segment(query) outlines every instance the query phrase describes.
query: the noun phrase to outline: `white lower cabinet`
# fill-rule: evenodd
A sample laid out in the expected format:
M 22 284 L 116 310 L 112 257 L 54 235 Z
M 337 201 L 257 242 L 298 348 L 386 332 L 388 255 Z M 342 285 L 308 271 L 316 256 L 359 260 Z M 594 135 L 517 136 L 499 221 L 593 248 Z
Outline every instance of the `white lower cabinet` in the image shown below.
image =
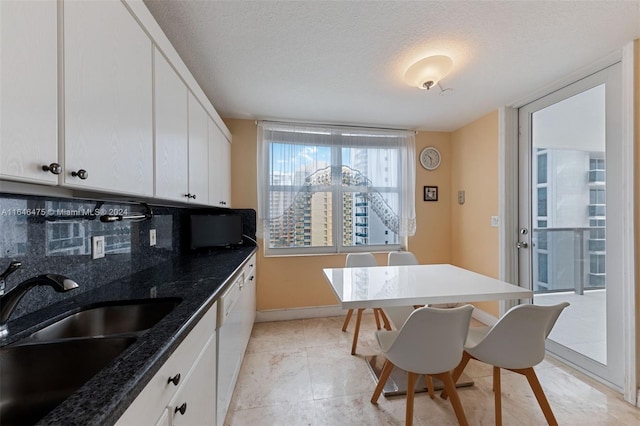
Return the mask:
M 218 320 L 218 358 L 217 407 L 217 425 L 223 425 L 238 376 L 254 322 L 256 313 L 256 289 L 255 268 L 256 256 L 254 253 L 245 264 L 242 271 L 234 277 L 233 284 L 225 291 L 220 300 L 220 308 Z
M 192 330 L 120 418 L 116 425 L 140 425 L 157 424 L 161 425 L 176 424 L 210 425 L 215 424 L 216 408 L 216 392 L 217 338 L 216 333 L 217 303 L 215 303 Z M 180 408 L 186 403 L 184 411 Z
M 177 426 L 186 425 L 198 426 L 207 425 L 213 425 L 216 414 L 215 402 L 216 398 L 216 339 L 213 335 L 186 379 L 184 384 L 169 404 L 169 415 L 174 420 L 170 423 Z

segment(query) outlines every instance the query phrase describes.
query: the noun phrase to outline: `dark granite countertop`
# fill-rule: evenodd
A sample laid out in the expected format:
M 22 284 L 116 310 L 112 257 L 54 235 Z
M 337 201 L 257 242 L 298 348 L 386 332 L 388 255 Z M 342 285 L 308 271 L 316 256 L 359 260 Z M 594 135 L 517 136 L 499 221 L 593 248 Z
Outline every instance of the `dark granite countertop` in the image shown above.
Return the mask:
M 2 342 L 3 346 L 18 341 L 35 331 L 88 305 L 106 301 L 147 299 L 154 295 L 159 298 L 177 297 L 183 299 L 170 313 L 140 337 L 119 356 L 38 423 L 40 425 L 110 425 L 115 423 L 207 310 L 217 299 L 230 281 L 230 277 L 235 274 L 249 257 L 256 251 L 256 246 L 236 249 L 182 256 L 85 293 L 9 322 L 12 334 L 8 340 Z

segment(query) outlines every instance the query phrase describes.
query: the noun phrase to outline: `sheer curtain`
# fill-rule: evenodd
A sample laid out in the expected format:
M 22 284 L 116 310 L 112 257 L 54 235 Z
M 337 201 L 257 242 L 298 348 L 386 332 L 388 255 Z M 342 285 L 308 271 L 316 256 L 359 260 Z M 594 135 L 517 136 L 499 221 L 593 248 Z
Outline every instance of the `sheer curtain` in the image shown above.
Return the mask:
M 258 203 L 258 236 L 267 239 L 272 221 L 282 221 L 282 217 L 293 204 L 300 203 L 300 194 L 307 194 L 307 199 L 317 193 L 330 194 L 335 202 L 338 198 L 342 201 L 345 193 L 356 194 L 368 197 L 368 203 L 380 221 L 400 237 L 413 236 L 416 230 L 415 211 L 415 133 L 407 131 L 271 122 L 259 122 L 257 135 Z M 334 238 L 346 238 L 340 241 L 331 240 L 331 245 L 350 245 L 347 238 L 335 234 Z M 333 228 L 341 229 L 345 235 L 348 230 L 334 224 Z

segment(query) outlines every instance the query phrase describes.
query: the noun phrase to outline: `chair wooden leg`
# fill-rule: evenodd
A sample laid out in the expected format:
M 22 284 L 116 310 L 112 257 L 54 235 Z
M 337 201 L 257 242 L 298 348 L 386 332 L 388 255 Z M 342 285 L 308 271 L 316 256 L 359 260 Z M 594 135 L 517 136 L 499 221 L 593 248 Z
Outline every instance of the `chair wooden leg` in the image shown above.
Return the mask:
M 407 383 L 407 390 L 406 397 L 407 395 L 406 406 L 406 417 L 405 422 L 406 426 L 412 426 L 413 418 L 414 393 L 415 391 L 416 373 L 408 372 Z
M 356 354 L 356 350 L 359 332 L 361 321 L 362 313 L 364 310 L 363 308 L 359 308 L 357 311 L 356 321 L 353 339 L 352 345 L 351 354 L 354 355 Z
M 455 384 L 457 382 L 469 361 L 472 357 L 465 351 L 464 351 L 460 362 L 457 367 L 453 370 L 452 374 L 452 378 Z M 447 393 L 446 388 L 440 394 L 442 399 L 447 399 Z
M 548 424 L 551 426 L 557 426 L 558 423 L 554 415 L 543 390 L 535 372 L 533 367 L 521 370 L 512 370 L 526 376 L 529 383 L 543 412 Z
M 348 309 L 348 311 L 345 320 L 343 324 L 342 331 L 345 332 L 346 332 L 347 328 L 353 313 L 353 309 Z
M 451 403 L 458 421 L 461 426 L 467 426 L 468 424 L 465 413 L 458 395 L 452 375 L 450 372 L 446 372 L 434 376 L 438 378 L 443 382 L 444 388 L 450 395 L 450 401 Z
M 426 374 L 425 376 L 425 380 L 427 387 L 428 392 L 431 399 L 434 399 L 435 397 L 434 392 L 434 388 L 432 378 L 430 375 Z
M 381 313 L 381 311 L 379 308 L 375 308 L 373 309 L 374 313 L 374 316 L 376 324 L 377 330 L 380 330 L 381 328 L 380 318 L 379 317 Z
M 502 426 L 501 405 L 501 389 L 500 368 L 493 366 L 493 386 L 495 405 L 495 426 Z
M 380 377 L 379 377 L 377 385 L 372 396 L 371 401 L 373 404 L 377 404 L 378 399 L 394 367 L 394 365 L 388 360 L 386 360 L 383 366 Z

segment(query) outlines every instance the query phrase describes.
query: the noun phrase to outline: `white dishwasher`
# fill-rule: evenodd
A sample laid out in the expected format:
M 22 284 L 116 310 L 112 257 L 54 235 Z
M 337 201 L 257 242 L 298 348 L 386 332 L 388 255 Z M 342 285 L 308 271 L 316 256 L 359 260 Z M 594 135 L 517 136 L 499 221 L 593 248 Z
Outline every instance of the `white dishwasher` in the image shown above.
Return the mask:
M 219 301 L 218 331 L 217 329 L 218 343 L 217 396 L 217 425 L 223 425 L 240 369 L 255 317 L 255 285 L 245 285 L 244 273 L 240 272 L 233 280 L 232 285 L 224 292 Z M 248 264 L 254 265 L 255 257 L 252 257 Z M 253 275 L 251 275 L 251 284 L 253 284 Z

